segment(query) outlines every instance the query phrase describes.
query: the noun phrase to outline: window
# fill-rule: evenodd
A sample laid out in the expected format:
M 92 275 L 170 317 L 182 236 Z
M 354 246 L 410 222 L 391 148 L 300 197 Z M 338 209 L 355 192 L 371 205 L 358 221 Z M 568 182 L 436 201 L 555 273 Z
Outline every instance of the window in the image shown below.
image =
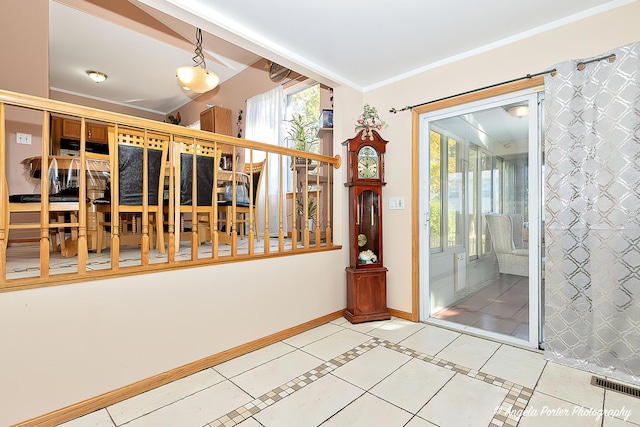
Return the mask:
M 431 249 L 442 251 L 452 247 L 463 244 L 463 231 L 464 223 L 463 219 L 464 187 L 462 167 L 463 146 L 456 140 L 431 129 L 430 134 L 430 203 Z M 441 168 L 441 164 L 447 166 Z
M 464 223 L 462 218 L 463 208 L 463 200 L 464 196 L 463 192 L 462 155 L 462 148 L 461 144 L 452 138 L 447 137 L 447 144 L 448 148 L 447 157 L 447 247 L 462 245 L 462 228 Z
M 318 129 L 321 112 L 320 107 L 320 85 L 316 84 L 311 86 L 304 86 L 287 94 L 286 120 L 288 120 L 297 115 L 302 115 L 304 122 L 312 124 Z M 316 153 L 320 153 L 320 144 L 316 144 L 308 151 Z
M 504 172 L 505 164 L 504 160 L 500 157 L 496 157 L 494 164 L 494 172 L 493 176 L 494 182 L 493 189 L 494 187 L 493 202 L 493 212 L 499 213 L 506 212 L 513 212 L 510 210 L 504 210 L 505 206 L 503 205 L 505 202 L 503 195 L 503 188 L 506 181 L 506 175 L 502 172 Z
M 298 115 L 302 116 L 303 122 L 312 124 L 318 129 L 321 112 L 320 107 L 320 85 L 316 84 L 311 86 L 307 85 L 297 86 L 286 93 L 286 105 L 285 120 L 289 120 L 293 117 Z M 293 191 L 293 173 L 292 168 L 287 168 L 287 191 Z M 315 144 L 307 151 L 315 153 L 321 153 L 320 144 Z M 309 171 L 309 175 L 314 175 L 316 171 Z M 287 142 L 285 145 L 291 148 L 291 143 Z M 283 134 L 286 135 L 286 129 Z
M 431 249 L 442 249 L 441 228 L 441 170 L 440 166 L 441 162 L 441 135 L 431 130 L 430 133 L 430 187 L 429 197 L 430 203 L 430 245 Z
M 477 231 L 478 214 L 477 193 L 478 171 L 478 148 L 472 145 L 469 150 L 469 160 L 468 183 L 468 206 L 470 218 L 469 219 L 469 231 L 468 254 L 470 259 L 477 258 L 478 252 Z
M 493 176 L 492 178 L 493 164 L 492 157 L 489 153 L 481 152 L 480 159 L 481 181 L 481 213 L 482 221 L 481 234 L 482 238 L 481 255 L 491 252 L 491 243 L 488 235 L 488 231 L 485 216 L 490 213 L 491 213 L 493 205 Z

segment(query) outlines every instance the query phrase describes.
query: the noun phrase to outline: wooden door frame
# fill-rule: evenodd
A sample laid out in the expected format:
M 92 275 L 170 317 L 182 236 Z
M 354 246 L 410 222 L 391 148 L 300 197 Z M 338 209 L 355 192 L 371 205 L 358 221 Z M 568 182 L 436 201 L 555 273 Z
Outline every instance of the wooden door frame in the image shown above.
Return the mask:
M 522 80 L 461 95 L 413 108 L 412 113 L 412 180 L 411 184 L 412 212 L 412 296 L 411 321 L 418 322 L 420 318 L 420 242 L 420 152 L 420 116 L 426 113 L 493 97 L 536 87 L 544 85 L 544 76 L 538 76 L 530 79 Z

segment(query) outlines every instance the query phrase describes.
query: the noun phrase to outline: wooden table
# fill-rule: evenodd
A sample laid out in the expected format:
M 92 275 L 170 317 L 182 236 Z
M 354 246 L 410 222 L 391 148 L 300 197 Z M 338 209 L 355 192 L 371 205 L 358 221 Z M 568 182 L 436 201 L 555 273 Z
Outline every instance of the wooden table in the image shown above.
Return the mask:
M 75 171 L 79 170 L 80 156 L 75 156 L 50 155 L 48 159 L 50 168 L 55 161 L 58 170 L 69 171 Z M 86 159 L 87 165 L 87 169 L 90 169 L 96 172 L 104 172 L 108 173 L 110 170 L 109 161 L 100 159 L 90 158 Z M 39 178 L 41 169 L 42 159 L 41 155 L 24 159 L 21 163 L 28 167 L 32 173 L 32 176 Z

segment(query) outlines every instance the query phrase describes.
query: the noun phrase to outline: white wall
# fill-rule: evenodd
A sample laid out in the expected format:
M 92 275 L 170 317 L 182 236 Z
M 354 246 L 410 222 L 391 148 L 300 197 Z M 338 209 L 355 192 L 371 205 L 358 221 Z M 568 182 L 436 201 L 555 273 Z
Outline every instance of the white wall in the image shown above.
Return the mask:
M 393 114 L 388 112 L 392 107 L 399 108 L 433 100 L 549 69 L 558 63 L 568 60 L 596 56 L 616 47 L 640 40 L 640 26 L 637 22 L 640 12 L 640 1 L 629 5 L 551 30 L 470 58 L 436 68 L 365 93 L 363 100 L 377 108 L 381 117 L 389 126 L 381 131 L 381 136 L 389 141 L 386 158 L 386 173 L 388 183 L 383 193 L 384 206 L 388 206 L 388 197 L 405 197 L 405 210 L 384 210 L 384 226 L 385 264 L 388 269 L 388 307 L 404 311 L 411 311 L 411 273 L 412 269 L 411 236 L 411 187 L 413 179 L 411 175 L 411 115 L 410 111 Z M 398 49 L 416 49 L 416 55 L 434 41 L 427 41 L 423 47 L 403 46 Z
M 344 308 L 346 304 L 343 251 L 331 251 L 236 264 L 230 264 L 74 284 L 0 294 L 0 425 L 5 426 L 40 415 L 172 369 L 247 342 L 275 333 Z

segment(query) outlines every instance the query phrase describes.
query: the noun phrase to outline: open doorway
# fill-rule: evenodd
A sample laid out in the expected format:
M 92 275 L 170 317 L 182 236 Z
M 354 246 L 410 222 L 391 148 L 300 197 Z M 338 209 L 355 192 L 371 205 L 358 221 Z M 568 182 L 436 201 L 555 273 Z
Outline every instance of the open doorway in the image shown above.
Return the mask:
M 542 255 L 541 250 L 541 183 L 542 161 L 539 126 L 538 93 L 528 90 L 421 115 L 421 147 L 430 147 L 421 151 L 421 172 L 429 177 L 423 181 L 421 204 L 429 223 L 422 237 L 421 286 L 423 320 L 534 347 L 538 347 Z

